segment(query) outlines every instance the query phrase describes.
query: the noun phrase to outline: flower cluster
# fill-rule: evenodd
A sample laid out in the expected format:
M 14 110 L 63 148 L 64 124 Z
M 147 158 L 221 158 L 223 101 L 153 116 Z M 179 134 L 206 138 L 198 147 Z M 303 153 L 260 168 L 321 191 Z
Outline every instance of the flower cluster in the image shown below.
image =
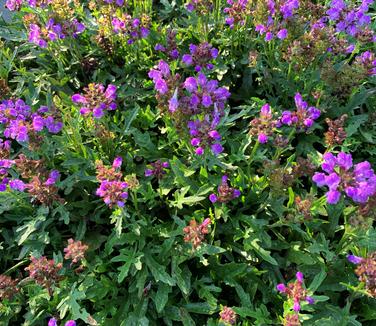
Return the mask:
M 218 131 L 215 129 L 219 121 L 219 118 L 214 118 L 210 121 L 209 115 L 206 115 L 203 120 L 198 119 L 193 121 L 189 121 L 188 124 L 189 131 L 191 138 L 190 144 L 195 147 L 195 153 L 200 156 L 204 154 L 205 148 L 209 147 L 214 155 L 219 155 L 223 151 L 223 147 L 219 142 L 222 138 Z
M 366 75 L 372 76 L 376 75 L 376 59 L 375 54 L 369 51 L 365 51 L 360 55 L 356 57 L 355 62 L 356 64 L 364 69 L 366 73 Z
M 157 69 L 151 69 L 148 74 L 149 78 L 153 80 L 155 90 L 158 92 L 157 97 L 158 103 L 160 108 L 168 107 L 170 112 L 176 111 L 178 106 L 178 100 L 177 98 L 178 94 L 178 90 L 180 82 L 180 75 L 177 74 L 174 76 L 171 75 L 169 64 L 164 61 L 160 59 Z
M 198 224 L 193 218 L 190 222 L 188 227 L 187 225 L 183 230 L 185 234 L 184 241 L 186 242 L 190 242 L 192 245 L 194 249 L 198 248 L 201 244 L 205 237 L 209 232 L 208 227 L 211 223 L 211 222 L 210 218 L 206 218 L 201 224 Z
M 32 8 L 44 8 L 52 2 L 52 0 L 25 0 L 27 1 L 21 0 L 7 0 L 5 6 L 11 11 L 18 11 L 24 3 L 31 7 Z
M 89 249 L 88 245 L 84 244 L 80 241 L 74 241 L 73 239 L 69 239 L 67 247 L 65 248 L 64 249 L 65 256 L 64 257 L 66 260 L 71 259 L 73 264 L 81 262 L 84 258 L 85 256 L 85 252 Z
M 73 21 L 68 21 L 61 23 L 56 22 L 54 18 L 50 18 L 47 22 L 45 26 L 41 26 L 36 22 L 30 23 L 28 27 L 29 29 L 28 40 L 42 48 L 46 48 L 49 41 L 53 42 L 64 39 L 69 35 L 75 38 L 81 33 L 85 30 L 85 25 L 76 19 L 71 20 Z
M 231 7 L 227 7 L 223 10 L 226 15 L 225 23 L 232 29 L 233 29 L 235 25 L 239 25 L 241 26 L 245 24 L 247 18 L 250 14 L 249 4 L 248 0 L 236 0 L 238 1 L 231 0 L 227 0 L 227 4 Z
M 361 4 L 357 7 L 353 6 L 349 6 L 344 0 L 332 0 L 330 4 L 330 8 L 326 12 L 329 21 L 334 24 L 337 32 L 343 32 L 351 36 L 356 37 L 371 23 L 371 17 L 367 14 L 369 7 L 373 2 L 373 0 L 362 0 Z
M 29 142 L 30 136 L 42 131 L 45 128 L 51 133 L 57 134 L 62 128 L 63 124 L 55 119 L 53 115 L 49 115 L 49 109 L 45 106 L 41 106 L 34 114 L 31 109 L 21 98 L 17 100 L 6 100 L 0 103 L 0 123 L 5 126 L 3 133 L 6 138 L 17 140 L 19 142 Z
M 263 35 L 265 34 L 265 41 L 271 41 L 275 37 L 276 37 L 282 40 L 288 36 L 288 31 L 286 28 L 286 26 L 293 17 L 296 10 L 299 9 L 299 0 L 279 0 L 281 1 L 267 0 L 267 14 L 266 23 L 256 25 L 256 31 Z
M 358 256 L 352 255 L 348 255 L 348 260 L 352 263 L 358 265 L 354 273 L 358 276 L 360 282 L 364 283 L 365 288 L 369 295 L 376 298 L 376 253 L 371 253 L 368 257 L 364 258 Z
M 168 107 L 169 112 L 173 117 L 177 117 L 177 128 L 188 128 L 191 139 L 191 143 L 195 148 L 196 155 L 203 155 L 205 148 L 210 148 L 216 156 L 224 150 L 219 142 L 222 138 L 216 129 L 223 114 L 225 103 L 230 95 L 229 91 L 224 87 L 219 87 L 217 80 L 208 80 L 204 73 L 200 72 L 197 77 L 188 77 L 181 86 L 180 82 L 180 75 L 171 76 L 170 67 L 165 61 L 161 60 L 158 65 L 158 69 L 152 69 L 149 73 L 149 77 L 153 79 L 154 84 L 157 91 L 157 99 L 161 108 Z M 195 119 L 190 118 L 195 115 Z
M 82 94 L 75 94 L 71 97 L 73 102 L 82 104 L 82 107 L 80 109 L 80 113 L 85 116 L 92 114 L 94 118 L 98 119 L 104 116 L 105 111 L 114 110 L 117 108 L 116 99 L 116 92 L 117 88 L 114 84 L 109 84 L 106 89 L 103 84 L 90 83 L 87 87 L 85 87 Z
M 191 0 L 187 5 L 186 7 L 189 12 L 195 12 L 199 15 L 205 15 L 210 13 L 213 9 L 213 1 L 209 0 Z
M 203 42 L 198 45 L 190 44 L 189 47 L 190 54 L 183 54 L 182 59 L 183 63 L 188 66 L 194 66 L 196 72 L 200 72 L 204 66 L 205 67 L 210 70 L 215 66 L 209 61 L 216 59 L 218 55 L 218 49 L 215 48 L 207 42 Z
M 9 299 L 11 299 L 18 291 L 19 293 L 19 289 L 17 288 L 18 280 L 15 280 L 8 276 L 1 274 L 0 275 L 0 300 Z
M 282 115 L 280 119 L 280 124 L 291 126 L 292 124 L 296 127 L 298 131 L 306 131 L 311 128 L 315 120 L 316 120 L 320 117 L 321 111 L 317 108 L 312 106 L 308 108 L 308 103 L 304 101 L 300 93 L 296 93 L 295 98 L 296 111 L 292 112 L 290 111 L 286 111 L 282 112 Z
M 209 200 L 213 203 L 217 202 L 217 201 L 221 203 L 226 203 L 234 199 L 239 197 L 241 194 L 240 190 L 236 189 L 232 187 L 228 184 L 228 176 L 224 175 L 221 180 L 221 184 L 218 187 L 218 193 L 217 195 L 213 193 L 209 196 Z
M 286 285 L 282 283 L 277 285 L 277 290 L 281 293 L 287 295 L 288 299 L 292 300 L 293 304 L 293 309 L 297 314 L 301 309 L 301 301 L 305 301 L 309 304 L 313 304 L 315 300 L 311 297 L 307 295 L 307 291 L 303 286 L 304 279 L 303 274 L 304 273 L 298 272 L 296 274 L 296 281 L 292 283 L 293 282 L 289 283 L 286 287 Z
M 14 160 L 7 160 L 9 159 L 0 160 L 0 175 L 2 178 L 0 185 L 0 191 L 5 191 L 8 184 L 10 189 L 22 192 L 26 190 L 31 196 L 34 202 L 43 204 L 48 206 L 53 204 L 55 202 L 63 202 L 62 198 L 58 195 L 58 190 L 56 184 L 60 177 L 59 171 L 55 170 L 49 171 L 44 168 L 41 161 L 28 159 L 25 155 L 21 154 Z M 27 182 L 17 178 L 8 178 L 9 169 L 14 166 L 15 166 L 23 179 L 29 179 Z
M 57 320 L 55 318 L 51 318 L 48 323 L 48 326 L 58 326 Z M 68 320 L 64 325 L 65 326 L 76 326 L 76 321 L 72 320 Z
M 31 279 L 35 280 L 36 283 L 50 290 L 51 286 L 57 282 L 62 278 L 59 273 L 62 268 L 62 264 L 60 263 L 56 264 L 54 260 L 49 260 L 44 256 L 39 258 L 32 257 L 30 258 L 31 262 L 29 266 L 24 269 L 29 272 L 29 275 Z
M 254 118 L 250 123 L 251 127 L 249 133 L 254 136 L 257 136 L 259 142 L 263 144 L 267 143 L 269 139 L 273 134 L 277 123 L 273 118 L 273 114 L 271 108 L 269 104 L 266 104 L 261 107 L 260 114 L 259 118 Z
M 23 2 L 23 0 L 7 0 L 5 4 L 5 6 L 8 10 L 13 11 L 18 11 L 20 9 Z
M 105 167 L 101 161 L 98 161 L 96 165 L 97 173 L 97 179 L 100 183 L 100 186 L 97 188 L 96 193 L 99 197 L 102 197 L 105 203 L 111 208 L 115 205 L 122 207 L 125 205 L 125 201 L 128 197 L 128 192 L 125 190 L 129 187 L 126 181 L 122 181 L 122 173 L 120 172 L 120 168 L 122 164 L 122 160 L 121 157 L 117 157 L 113 162 L 112 167 Z
M 155 45 L 155 49 L 156 51 L 160 51 L 166 53 L 170 59 L 175 60 L 179 58 L 179 51 L 177 48 L 176 37 L 176 33 L 174 30 L 170 29 L 167 32 L 166 41 L 166 45 L 163 45 L 159 43 Z
M 157 161 L 150 164 L 151 166 L 151 168 L 145 170 L 145 176 L 147 177 L 154 176 L 159 180 L 163 178 L 163 177 L 166 173 L 166 169 L 169 168 L 169 163 L 167 162 L 163 162 L 159 160 L 157 160 Z
M 235 325 L 236 323 L 237 315 L 235 311 L 231 308 L 226 306 L 223 306 L 223 307 L 219 315 L 220 315 L 220 320 L 227 325 Z
M 376 177 L 370 163 L 366 161 L 353 165 L 352 155 L 341 152 L 336 157 L 331 153 L 326 153 L 323 157 L 324 161 L 320 167 L 328 174 L 316 172 L 312 179 L 319 187 L 326 186 L 330 189 L 329 190 L 326 195 L 328 204 L 337 204 L 341 197 L 341 191 L 344 191 L 348 197 L 352 198 L 353 201 L 359 203 L 363 203 L 367 202 L 368 198 L 376 193 Z
M 227 88 L 223 87 L 218 87 L 218 80 L 208 80 L 204 73 L 199 73 L 197 77 L 189 77 L 185 80 L 184 85 L 185 90 L 187 90 L 189 94 L 189 105 L 192 113 L 197 114 L 203 112 L 208 111 L 209 108 L 214 107 L 214 109 L 222 111 L 224 109 L 225 103 L 229 97 L 230 93 Z M 184 102 L 187 103 L 186 99 Z
M 146 38 L 149 34 L 150 23 L 150 19 L 145 15 L 140 18 L 134 18 L 128 14 L 124 14 L 120 17 L 114 17 L 112 20 L 113 31 L 117 34 L 121 34 L 123 36 L 127 39 L 128 44 L 132 44 L 137 40 L 142 38 Z
M 345 130 L 344 127 L 345 120 L 347 119 L 347 114 L 343 115 L 338 119 L 334 120 L 332 120 L 328 118 L 325 120 L 328 126 L 328 130 L 325 134 L 325 143 L 330 147 L 337 145 L 341 145 L 346 139 L 347 135 Z

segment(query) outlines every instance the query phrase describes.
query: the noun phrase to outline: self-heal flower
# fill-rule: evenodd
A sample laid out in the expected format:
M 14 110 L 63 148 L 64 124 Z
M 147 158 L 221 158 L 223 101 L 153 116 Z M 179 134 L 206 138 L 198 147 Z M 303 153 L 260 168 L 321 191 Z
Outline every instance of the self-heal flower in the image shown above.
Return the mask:
M 292 305 L 293 310 L 297 313 L 301 310 L 301 303 L 305 301 L 309 304 L 314 304 L 314 299 L 307 295 L 307 290 L 303 286 L 304 282 L 304 278 L 303 273 L 297 271 L 296 276 L 296 281 L 287 284 L 287 286 L 282 283 L 277 285 L 276 288 L 279 292 L 287 296 L 292 302 L 293 306 Z
M 293 126 L 297 127 L 297 131 L 305 131 L 309 130 L 312 126 L 315 120 L 319 118 L 321 114 L 320 110 L 313 106 L 309 107 L 307 102 L 304 101 L 300 93 L 296 93 L 294 99 L 295 99 L 296 111 L 284 111 L 280 119 L 280 124 L 284 125 Z
M 190 44 L 189 48 L 190 54 L 184 54 L 182 58 L 183 63 L 188 66 L 194 65 L 197 72 L 202 71 L 202 68 L 206 68 L 210 70 L 214 67 L 210 62 L 215 59 L 218 55 L 218 50 L 208 43 L 205 42 L 198 45 Z
M 226 203 L 236 198 L 237 198 L 242 194 L 239 190 L 234 188 L 230 186 L 228 180 L 228 176 L 224 175 L 222 178 L 221 183 L 218 187 L 218 194 L 214 194 L 214 193 L 209 195 L 209 200 L 213 203 L 218 202 L 222 203 Z
M 230 29 L 233 29 L 235 25 L 236 26 L 243 26 L 245 23 L 247 18 L 250 14 L 250 5 L 249 7 L 250 2 L 247 0 L 238 0 L 236 1 L 232 0 L 228 0 L 226 4 L 230 5 L 223 10 L 226 15 L 225 22 L 228 26 L 229 24 Z
M 261 107 L 260 113 L 259 117 L 254 118 L 250 123 L 250 128 L 249 133 L 253 136 L 257 136 L 258 141 L 262 144 L 266 144 L 274 133 L 274 130 L 277 124 L 277 121 L 273 119 L 273 114 L 270 105 L 267 103 Z
M 235 311 L 231 308 L 226 306 L 224 306 L 221 311 L 220 314 L 220 320 L 227 325 L 235 325 L 236 323 L 237 315 Z
M 376 297 L 376 253 L 373 252 L 364 258 L 352 255 L 348 255 L 348 260 L 352 263 L 357 265 L 356 270 L 355 268 L 355 273 L 358 277 L 359 282 L 363 283 L 365 289 L 371 297 Z
M 205 238 L 205 237 L 209 232 L 208 228 L 211 223 L 211 222 L 210 218 L 206 218 L 201 224 L 198 224 L 193 218 L 190 222 L 189 225 L 184 228 L 183 231 L 185 233 L 184 240 L 186 242 L 192 243 L 193 249 L 197 249 L 201 244 Z
M 146 177 L 155 176 L 158 180 L 162 179 L 165 174 L 167 173 L 167 169 L 169 168 L 169 163 L 167 162 L 163 162 L 160 160 L 158 160 L 150 164 L 151 165 L 150 168 L 146 169 L 145 171 L 145 175 Z
M 136 40 L 140 39 L 145 38 L 149 35 L 150 29 L 150 19 L 147 15 L 143 15 L 139 18 L 130 16 L 129 14 L 122 14 L 121 16 L 117 16 L 113 17 L 112 22 L 113 29 L 114 33 L 123 37 L 126 39 L 128 44 L 133 44 Z
M 36 133 L 39 133 L 46 129 L 51 133 L 59 133 L 63 125 L 60 121 L 56 121 L 55 117 L 49 108 L 44 106 L 40 107 L 36 112 L 32 112 L 31 107 L 27 105 L 21 98 L 17 100 L 6 100 L 0 103 L 0 124 L 4 125 L 3 135 L 7 138 L 16 140 L 19 142 L 29 142 L 30 138 L 35 138 Z
M 64 254 L 65 252 L 64 259 L 67 259 L 65 260 L 71 259 L 73 264 L 81 262 L 84 258 L 85 254 L 89 247 L 85 244 L 80 241 L 76 241 L 72 239 L 68 239 L 68 244 L 66 248 L 64 248 Z
M 72 101 L 77 104 L 81 104 L 80 113 L 85 116 L 92 114 L 94 118 L 98 119 L 102 117 L 105 113 L 105 111 L 109 111 L 117 109 L 116 99 L 117 95 L 116 94 L 117 87 L 113 84 L 109 84 L 106 89 L 103 84 L 98 84 L 92 83 L 83 89 L 83 94 L 74 94 L 72 97 Z
M 336 156 L 331 153 L 326 153 L 323 157 L 324 160 L 321 167 L 327 174 L 319 172 L 316 172 L 312 180 L 320 187 L 326 186 L 330 189 L 327 193 L 327 202 L 330 204 L 336 204 L 340 199 L 343 192 L 355 202 L 360 203 L 366 203 L 369 197 L 373 196 L 376 192 L 376 177 L 370 163 L 366 161 L 353 165 L 352 155 L 341 152 Z
M 120 170 L 121 165 L 122 161 L 120 157 L 116 157 L 111 167 L 105 167 L 101 161 L 96 162 L 97 175 L 97 179 L 100 183 L 100 184 L 96 191 L 96 195 L 102 198 L 105 204 L 112 208 L 115 206 L 124 207 L 126 199 L 128 198 L 128 192 L 126 191 L 128 187 L 128 183 L 122 180 L 122 174 Z

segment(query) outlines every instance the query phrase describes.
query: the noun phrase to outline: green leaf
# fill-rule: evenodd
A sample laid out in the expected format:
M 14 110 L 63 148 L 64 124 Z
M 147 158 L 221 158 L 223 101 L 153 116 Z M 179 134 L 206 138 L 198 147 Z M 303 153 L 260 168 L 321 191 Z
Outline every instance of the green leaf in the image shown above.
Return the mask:
M 158 290 L 156 294 L 155 299 L 156 308 L 158 313 L 161 313 L 166 305 L 168 300 L 168 295 L 171 291 L 171 287 L 167 284 L 166 283 L 162 283 L 160 284 L 159 285 Z
M 170 275 L 166 273 L 164 266 L 158 264 L 156 260 L 154 260 L 150 254 L 145 254 L 146 265 L 147 265 L 156 281 L 160 281 L 164 283 L 171 285 L 169 286 L 174 286 L 175 282 Z
M 258 239 L 254 239 L 250 244 L 250 245 L 261 258 L 273 265 L 277 266 L 278 264 L 278 262 L 270 255 L 270 251 L 268 251 L 262 248 L 261 246 L 257 243 L 261 241 Z
M 314 278 L 312 282 L 309 286 L 309 290 L 312 290 L 310 291 L 315 292 L 319 287 L 325 279 L 327 275 L 327 274 L 324 269 L 322 269 L 319 274 L 317 274 Z

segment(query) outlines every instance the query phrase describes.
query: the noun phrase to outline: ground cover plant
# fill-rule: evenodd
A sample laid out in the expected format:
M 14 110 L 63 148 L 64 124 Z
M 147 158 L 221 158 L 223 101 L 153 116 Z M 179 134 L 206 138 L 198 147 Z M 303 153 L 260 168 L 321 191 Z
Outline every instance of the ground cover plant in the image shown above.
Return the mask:
M 0 325 L 114 325 L 118 326 L 149 325 L 376 325 L 376 173 L 376 110 L 375 3 L 371 0 L 218 0 L 162 1 L 138 0 L 6 0 L 0 24 Z

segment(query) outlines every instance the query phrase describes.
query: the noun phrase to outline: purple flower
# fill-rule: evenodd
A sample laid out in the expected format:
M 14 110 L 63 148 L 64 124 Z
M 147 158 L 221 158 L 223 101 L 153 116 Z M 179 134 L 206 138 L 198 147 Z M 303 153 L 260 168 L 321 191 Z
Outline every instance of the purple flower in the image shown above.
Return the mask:
M 74 94 L 72 97 L 72 101 L 75 103 L 80 103 L 84 105 L 80 109 L 80 113 L 83 115 L 88 115 L 92 112 L 93 117 L 97 119 L 103 117 L 105 111 L 115 110 L 117 106 L 115 101 L 117 96 L 116 93 L 117 88 L 114 84 L 109 84 L 106 89 L 103 84 L 98 84 L 92 83 L 84 88 L 84 94 Z
M 70 320 L 66 322 L 65 325 L 66 326 L 76 326 L 76 322 L 74 320 Z
M 55 184 L 60 177 L 60 175 L 59 171 L 55 170 L 52 170 L 49 175 L 48 179 L 46 180 L 45 185 L 51 185 Z
M 277 34 L 277 38 L 281 39 L 282 40 L 286 38 L 288 34 L 288 33 L 287 29 L 284 29 L 280 30 Z
M 294 311 L 299 312 L 301 308 L 300 303 L 298 302 L 294 302 L 293 309 Z
M 212 145 L 211 148 L 211 149 L 215 156 L 216 155 L 220 155 L 218 154 L 222 153 L 223 149 L 222 145 L 218 143 L 216 143 Z
M 111 22 L 112 24 L 113 30 L 115 34 L 120 34 L 126 38 L 128 44 L 133 44 L 136 40 L 140 39 L 145 38 L 149 35 L 150 31 L 149 30 L 150 24 L 145 21 L 138 18 L 133 18 L 129 15 L 124 15 L 120 17 L 114 17 Z M 120 2 L 123 6 L 124 0 L 116 0 Z
M 268 142 L 268 136 L 266 134 L 262 133 L 261 132 L 258 136 L 258 141 L 262 144 L 264 144 Z
M 286 290 L 286 286 L 282 283 L 281 283 L 277 285 L 276 288 L 279 292 L 284 293 Z
M 217 196 L 215 194 L 211 194 L 210 196 L 209 194 L 209 200 L 213 203 L 215 203 L 217 200 Z
M 112 165 L 113 168 L 118 169 L 121 167 L 122 163 L 122 158 L 119 156 L 115 158 Z
M 341 193 L 339 191 L 335 190 L 329 190 L 326 194 L 327 202 L 330 204 L 337 204 L 339 202 L 341 195 Z
M 145 170 L 145 175 L 146 177 L 155 176 L 158 180 L 162 179 L 167 172 L 166 168 L 167 170 L 169 167 L 169 163 L 167 162 L 163 162 L 160 160 L 158 160 L 150 164 L 151 166 L 151 168 Z
M 303 282 L 304 277 L 302 272 L 299 271 L 296 273 L 296 277 L 299 282 Z
M 184 54 L 182 57 L 182 59 L 183 63 L 189 66 L 193 64 L 192 57 L 192 56 L 188 54 Z
M 11 11 L 19 10 L 22 4 L 22 0 L 7 0 L 5 5 L 7 9 L 8 8 Z
M 169 101 L 169 111 L 171 112 L 175 112 L 177 110 L 179 106 L 179 102 L 177 98 L 177 93 L 176 91 L 174 95 Z
M 306 296 L 306 300 L 308 304 L 314 304 L 315 302 L 315 301 L 312 297 L 308 296 Z
M 324 173 L 320 173 L 316 172 L 312 178 L 312 180 L 316 183 L 318 187 L 321 187 L 326 185 L 326 175 Z
M 48 323 L 48 326 L 57 326 L 57 320 L 55 318 L 51 318 Z
M 218 50 L 208 43 L 205 42 L 198 45 L 190 44 L 189 49 L 191 54 L 183 54 L 182 59 L 183 63 L 188 66 L 194 65 L 196 72 L 200 72 L 204 66 L 205 67 L 212 70 L 213 65 L 209 62 L 218 57 Z
M 204 153 L 204 149 L 202 147 L 198 147 L 197 149 L 196 147 L 195 153 L 200 156 L 202 156 Z
M 10 181 L 9 182 L 9 186 L 12 190 L 16 190 L 22 192 L 24 191 L 25 187 L 25 186 L 24 182 L 18 179 L 14 179 Z
M 210 137 L 216 140 L 221 140 L 221 136 L 217 130 L 212 130 L 208 133 Z
M 347 257 L 348 261 L 354 264 L 360 264 L 363 260 L 363 258 L 358 256 L 352 255 L 348 255 Z
M 313 180 L 319 187 L 328 186 L 329 190 L 326 195 L 328 204 L 336 204 L 340 199 L 342 190 L 346 195 L 356 202 L 361 203 L 367 202 L 368 198 L 372 196 L 376 193 L 376 177 L 368 161 L 359 163 L 353 166 L 352 156 L 341 151 L 336 157 L 331 153 L 327 153 L 323 156 L 324 160 L 321 167 L 328 175 L 321 173 L 316 173 L 313 178 Z

